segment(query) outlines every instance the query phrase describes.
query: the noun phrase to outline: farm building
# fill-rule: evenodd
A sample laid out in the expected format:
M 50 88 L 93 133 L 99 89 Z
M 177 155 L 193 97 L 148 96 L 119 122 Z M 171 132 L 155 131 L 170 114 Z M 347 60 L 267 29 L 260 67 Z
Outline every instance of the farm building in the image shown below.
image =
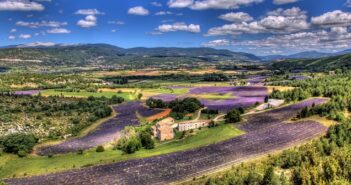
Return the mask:
M 178 130 L 181 131 L 185 131 L 194 129 L 198 129 L 199 128 L 208 126 L 210 121 L 208 120 L 200 120 L 196 121 L 185 121 L 178 124 Z
M 278 107 L 284 103 L 284 100 L 274 99 L 269 99 L 267 103 L 262 104 L 257 107 L 256 106 L 256 110 L 260 111 L 263 110 L 270 108 L 274 108 Z
M 160 141 L 169 140 L 174 138 L 174 134 L 173 129 L 171 125 L 174 124 L 174 119 L 170 117 L 169 117 L 160 121 L 154 126 L 152 126 L 153 133 L 154 137 L 158 138 Z

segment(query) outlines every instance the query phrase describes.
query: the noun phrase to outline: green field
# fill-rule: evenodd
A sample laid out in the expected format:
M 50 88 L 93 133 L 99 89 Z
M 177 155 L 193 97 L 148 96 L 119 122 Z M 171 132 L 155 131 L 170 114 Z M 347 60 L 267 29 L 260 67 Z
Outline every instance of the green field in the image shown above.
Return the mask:
M 96 97 L 100 97 L 104 96 L 108 98 L 110 98 L 115 95 L 121 97 L 122 97 L 126 100 L 135 100 L 137 95 L 133 94 L 134 93 L 124 92 L 121 93 L 104 91 L 102 92 L 89 92 L 85 91 L 75 92 L 65 92 L 57 91 L 53 89 L 48 89 L 50 90 L 45 90 L 41 92 L 43 96 L 56 96 L 75 97 L 81 97 L 86 98 L 90 96 Z
M 54 156 L 52 158 L 46 157 L 40 157 L 32 156 L 25 158 L 20 158 L 15 155 L 3 154 L 0 158 L 0 178 L 18 177 L 28 175 L 26 176 L 65 170 L 87 166 L 100 163 L 107 163 L 120 161 L 153 156 L 184 150 L 190 149 L 211 144 L 232 138 L 243 134 L 244 132 L 230 125 L 223 125 L 225 124 L 212 128 L 204 128 L 197 133 L 196 135 L 188 137 L 182 140 L 158 143 L 155 149 L 149 150 L 143 149 L 133 154 L 127 155 L 118 150 L 106 149 L 106 151 L 102 153 L 98 153 L 93 150 L 86 152 L 82 155 L 74 154 L 76 153 Z

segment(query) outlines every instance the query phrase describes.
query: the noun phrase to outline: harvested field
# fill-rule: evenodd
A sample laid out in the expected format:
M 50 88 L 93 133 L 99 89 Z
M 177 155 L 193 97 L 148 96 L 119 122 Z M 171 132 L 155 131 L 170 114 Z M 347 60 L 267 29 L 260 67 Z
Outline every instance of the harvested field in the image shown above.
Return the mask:
M 136 111 L 142 107 L 140 102 L 130 102 L 113 107 L 117 113 L 116 117 L 107 121 L 103 123 L 95 130 L 82 137 L 69 140 L 59 144 L 50 146 L 44 146 L 37 149 L 37 153 L 40 155 L 59 154 L 71 152 L 76 152 L 79 150 L 83 150 L 88 149 L 111 142 L 121 136 L 121 132 L 125 126 L 134 125 L 138 125 L 139 123 L 138 119 L 136 115 Z
M 151 116 L 146 119 L 148 122 L 151 122 L 155 120 L 163 118 L 167 116 L 171 113 L 172 110 L 170 109 L 165 109 L 165 110 L 157 114 Z
M 293 145 L 310 139 L 326 132 L 327 128 L 317 122 L 311 121 L 301 121 L 293 123 L 287 123 L 283 122 L 295 114 L 305 106 L 310 106 L 314 103 L 322 103 L 326 101 L 325 99 L 315 98 L 297 104 L 255 115 L 241 126 L 248 132 L 246 134 L 218 143 L 195 149 L 147 158 L 97 166 L 64 172 L 46 175 L 4 180 L 8 184 L 101 184 L 164 184 L 199 175 L 222 167 L 241 162 L 246 159 L 289 147 Z M 278 113 L 284 115 L 274 118 Z

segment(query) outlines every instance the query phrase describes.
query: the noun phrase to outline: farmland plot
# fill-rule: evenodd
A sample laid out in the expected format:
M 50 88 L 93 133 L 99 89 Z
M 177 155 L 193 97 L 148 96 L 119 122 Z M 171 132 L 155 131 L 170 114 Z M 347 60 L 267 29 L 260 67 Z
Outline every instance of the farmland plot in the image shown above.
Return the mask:
M 70 152 L 76 152 L 80 150 L 90 149 L 91 148 L 108 143 L 117 139 L 121 136 L 121 132 L 125 126 L 138 125 L 139 123 L 138 119 L 136 115 L 136 111 L 142 107 L 140 102 L 130 102 L 117 106 L 113 107 L 117 113 L 117 116 L 101 124 L 96 130 L 89 133 L 85 136 L 78 138 L 72 139 L 59 144 L 50 146 L 46 146 L 38 148 L 37 153 L 40 155 L 56 154 L 60 154 Z
M 103 165 L 47 175 L 5 180 L 7 184 L 165 184 L 205 173 L 234 163 L 238 163 L 249 158 L 261 155 L 288 147 L 300 142 L 305 141 L 325 132 L 327 128 L 316 122 L 312 121 L 301 121 L 293 123 L 283 123 L 290 117 L 294 115 L 305 106 L 310 106 L 314 103 L 323 103 L 326 99 L 315 98 L 300 103 L 276 110 L 258 114 L 258 117 L 249 118 L 247 122 L 242 125 L 242 129 L 246 129 L 247 133 L 243 135 L 222 142 L 191 150 L 153 157 Z M 284 115 L 277 118 L 273 118 L 278 114 Z

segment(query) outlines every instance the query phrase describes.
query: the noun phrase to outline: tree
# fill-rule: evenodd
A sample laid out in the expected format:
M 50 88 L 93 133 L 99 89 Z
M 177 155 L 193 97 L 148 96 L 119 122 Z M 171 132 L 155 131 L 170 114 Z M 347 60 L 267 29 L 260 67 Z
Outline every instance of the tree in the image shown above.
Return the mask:
M 153 149 L 155 147 L 155 143 L 153 139 L 152 138 L 150 133 L 146 131 L 142 131 L 139 135 L 140 141 L 141 141 L 141 145 L 146 149 Z
M 274 167 L 273 166 L 269 166 L 266 170 L 263 178 L 262 185 L 276 185 L 280 184 L 279 181 L 278 177 L 277 176 L 274 171 Z
M 1 144 L 2 144 L 4 148 L 4 152 L 18 154 L 20 150 L 22 155 L 24 151 L 25 152 L 28 153 L 32 151 L 32 149 L 37 142 L 38 141 L 36 137 L 32 134 L 18 133 L 14 134 L 12 134 L 4 137 L 2 140 Z
M 101 145 L 100 145 L 96 148 L 96 152 L 104 152 L 105 150 L 103 146 Z
M 117 148 L 128 154 L 130 154 L 134 153 L 140 149 L 142 145 L 141 144 L 139 137 L 132 135 L 134 136 L 124 137 L 119 140 Z
M 233 123 L 240 122 L 242 120 L 240 111 L 236 109 L 234 109 L 230 111 L 225 115 L 224 119 L 225 117 L 225 123 Z

